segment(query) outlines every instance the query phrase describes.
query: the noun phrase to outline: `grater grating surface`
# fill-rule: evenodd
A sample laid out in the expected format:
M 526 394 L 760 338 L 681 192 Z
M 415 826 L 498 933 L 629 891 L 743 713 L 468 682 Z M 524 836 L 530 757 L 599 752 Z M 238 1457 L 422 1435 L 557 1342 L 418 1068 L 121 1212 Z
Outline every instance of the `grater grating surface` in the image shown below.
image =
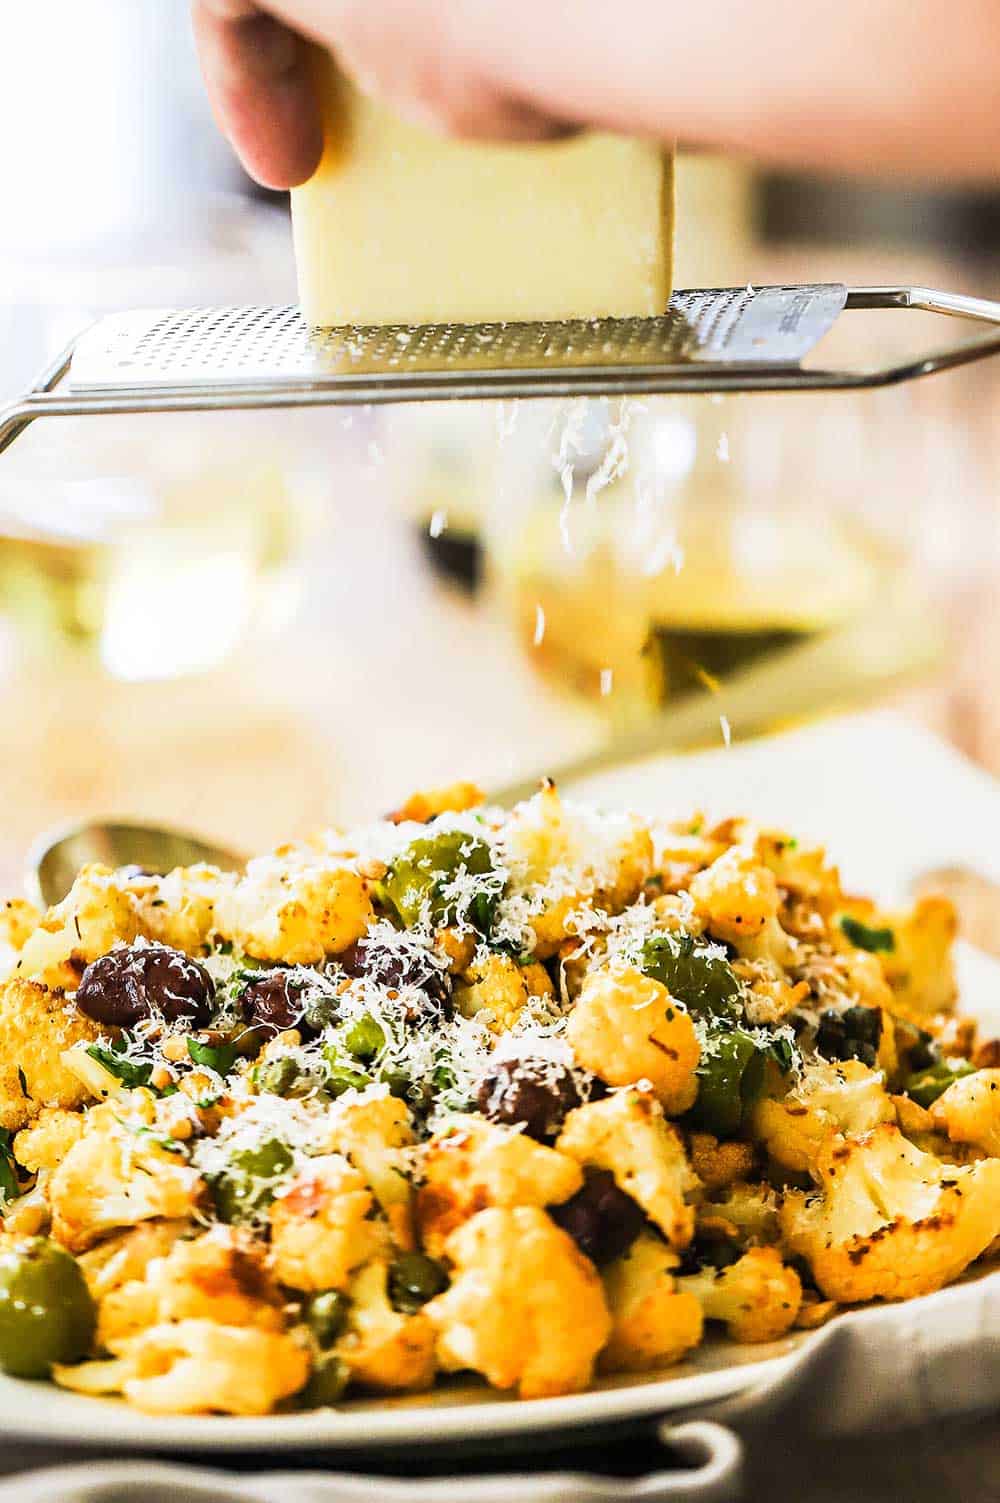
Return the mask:
M 679 293 L 664 317 L 553 323 L 457 325 L 310 330 L 295 307 L 159 310 L 113 315 L 82 337 L 72 363 L 70 382 L 74 391 L 119 389 L 126 386 L 187 387 L 217 383 L 337 379 L 405 380 L 407 376 L 435 374 L 445 381 L 452 372 L 505 376 L 521 372 L 552 375 L 569 370 L 604 368 L 667 370 L 705 362 L 793 364 L 802 359 L 833 324 L 846 302 L 846 288 L 834 285 L 802 288 L 728 289 Z
M 0 455 L 37 417 L 279 408 L 436 400 L 639 395 L 664 393 L 859 390 L 889 385 L 953 368 L 1000 352 L 1000 303 L 913 287 L 845 288 L 837 283 L 797 286 L 698 290 L 675 293 L 668 312 L 657 318 L 554 323 L 361 329 L 310 330 L 294 307 L 133 311 L 105 318 L 81 335 L 24 396 L 0 412 Z M 803 363 L 846 310 L 922 310 L 965 320 L 989 331 L 918 358 L 870 368 L 823 368 Z

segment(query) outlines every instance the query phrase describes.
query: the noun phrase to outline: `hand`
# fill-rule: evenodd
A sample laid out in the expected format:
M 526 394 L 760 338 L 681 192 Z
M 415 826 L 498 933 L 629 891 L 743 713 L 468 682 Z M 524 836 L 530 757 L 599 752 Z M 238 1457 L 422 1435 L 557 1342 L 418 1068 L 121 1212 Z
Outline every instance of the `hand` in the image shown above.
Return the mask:
M 326 45 L 365 89 L 384 98 L 406 117 L 468 138 L 541 139 L 584 125 L 667 139 L 679 136 L 789 165 L 959 181 L 996 178 L 1000 171 L 1000 0 L 963 0 L 949 9 L 947 46 L 942 43 L 939 0 L 763 0 L 539 0 L 194 0 L 194 17 L 204 71 L 217 116 L 251 173 L 269 186 L 291 186 L 309 177 L 321 154 L 321 117 L 310 79 L 304 38 Z

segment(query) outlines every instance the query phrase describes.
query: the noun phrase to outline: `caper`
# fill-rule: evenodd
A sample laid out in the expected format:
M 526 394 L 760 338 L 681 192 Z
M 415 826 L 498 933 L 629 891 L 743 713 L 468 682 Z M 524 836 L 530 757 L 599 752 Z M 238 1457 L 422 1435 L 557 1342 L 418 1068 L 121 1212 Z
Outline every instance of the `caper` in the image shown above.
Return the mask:
M 254 1076 L 257 1086 L 260 1091 L 283 1096 L 289 1095 L 301 1075 L 300 1067 L 290 1055 L 284 1055 L 265 1062 L 257 1067 Z
M 302 1021 L 307 1031 L 317 1034 L 322 1032 L 336 1021 L 338 1016 L 338 998 L 334 995 L 323 992 L 316 992 L 307 1003 L 302 1014 Z
M 482 877 L 493 872 L 492 854 L 487 842 L 460 831 L 444 831 L 434 836 L 415 840 L 396 858 L 381 885 L 381 893 L 406 927 L 415 925 L 427 914 L 434 925 L 443 924 L 454 920 L 456 911 L 445 895 L 447 885 L 463 872 Z M 488 928 L 492 917 L 492 903 L 485 901 L 474 901 L 469 913 L 479 928 Z M 485 900 L 486 893 L 477 896 Z
M 299 1396 L 299 1402 L 303 1408 L 317 1408 L 335 1405 L 342 1397 L 350 1379 L 349 1369 L 341 1359 L 331 1352 L 320 1356 L 315 1362 L 311 1377 Z
M 401 1255 L 392 1265 L 389 1272 L 388 1286 L 391 1303 L 401 1313 L 412 1314 L 447 1287 L 448 1278 L 441 1264 L 424 1254 L 414 1252 Z
M 306 1304 L 304 1315 L 305 1321 L 320 1347 L 331 1346 L 342 1330 L 346 1320 L 347 1304 L 345 1296 L 337 1291 L 331 1290 L 313 1295 Z
M 55 1242 L 36 1236 L 4 1247 L 0 1254 L 0 1367 L 11 1375 L 27 1378 L 46 1378 L 52 1364 L 77 1362 L 89 1354 L 95 1330 L 95 1309 L 82 1272 L 75 1259 Z
M 221 1221 L 235 1223 L 251 1219 L 270 1204 L 275 1194 L 274 1180 L 293 1166 L 293 1156 L 287 1145 L 277 1139 L 269 1139 L 256 1148 L 238 1150 L 232 1154 L 228 1168 L 214 1179 L 212 1186 L 216 1209 Z
M 344 1036 L 344 1044 L 351 1055 L 364 1062 L 368 1062 L 375 1058 L 385 1045 L 386 1039 L 384 1030 L 371 1013 L 367 1012 L 354 1021 Z

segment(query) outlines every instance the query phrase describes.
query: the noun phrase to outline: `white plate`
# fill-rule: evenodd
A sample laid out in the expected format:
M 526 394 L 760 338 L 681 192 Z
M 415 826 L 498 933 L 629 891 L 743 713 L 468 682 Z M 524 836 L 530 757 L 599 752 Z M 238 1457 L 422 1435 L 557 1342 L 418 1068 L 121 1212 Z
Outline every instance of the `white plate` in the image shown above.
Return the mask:
M 988 831 L 1000 832 L 1000 789 L 937 742 L 887 715 L 830 724 L 729 752 L 653 763 L 603 774 L 580 791 L 607 805 L 619 803 L 663 812 L 705 801 L 726 812 L 752 812 L 825 839 L 859 891 L 902 893 L 921 870 L 948 864 L 994 861 L 999 842 L 987 839 Z M 349 1401 L 338 1410 L 254 1419 L 210 1417 L 147 1417 L 116 1401 L 85 1398 L 49 1386 L 0 1377 L 0 1433 L 16 1438 L 109 1448 L 188 1452 L 316 1449 L 371 1451 L 399 1446 L 473 1444 L 635 1420 L 719 1401 L 779 1375 L 811 1339 L 804 1333 L 767 1347 L 742 1347 L 711 1337 L 687 1362 L 661 1374 L 605 1380 L 586 1394 L 523 1402 L 467 1382 L 443 1385 L 432 1394 L 395 1399 Z M 964 1008 L 1000 1027 L 1000 965 L 963 946 L 958 963 Z

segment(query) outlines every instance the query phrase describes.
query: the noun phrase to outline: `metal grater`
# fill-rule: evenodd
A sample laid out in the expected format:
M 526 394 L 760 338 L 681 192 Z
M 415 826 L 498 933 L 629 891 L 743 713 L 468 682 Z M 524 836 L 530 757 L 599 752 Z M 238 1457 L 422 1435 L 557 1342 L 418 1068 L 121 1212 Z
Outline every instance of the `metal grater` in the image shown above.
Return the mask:
M 673 296 L 668 313 L 656 318 L 565 322 L 310 330 L 295 307 L 133 311 L 104 318 L 80 336 L 21 399 L 0 412 L 0 454 L 39 415 L 68 416 L 362 404 L 452 399 L 497 399 L 700 392 L 794 391 L 874 388 L 908 380 L 983 358 L 1000 350 L 1000 304 L 913 287 L 847 288 L 839 284 L 681 291 Z M 992 326 L 993 332 L 924 357 L 871 369 L 813 368 L 803 363 L 847 309 L 922 310 Z

